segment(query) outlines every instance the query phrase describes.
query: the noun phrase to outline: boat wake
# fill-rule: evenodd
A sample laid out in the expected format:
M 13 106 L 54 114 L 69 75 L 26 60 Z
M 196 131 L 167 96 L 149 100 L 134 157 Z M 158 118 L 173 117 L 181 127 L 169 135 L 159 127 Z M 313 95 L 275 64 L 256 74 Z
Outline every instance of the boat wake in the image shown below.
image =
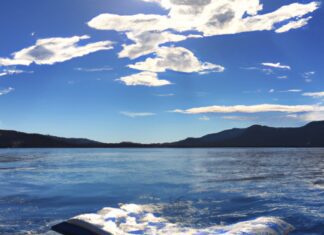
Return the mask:
M 247 235 L 286 235 L 294 229 L 293 226 L 278 218 L 274 217 L 260 217 L 256 219 L 229 225 L 218 225 L 206 228 L 198 229 L 197 228 L 183 227 L 178 224 L 168 222 L 165 218 L 156 216 L 154 211 L 154 207 L 146 205 L 124 204 L 117 208 L 104 208 L 96 214 L 86 214 L 74 217 L 70 221 L 79 221 L 84 222 L 83 225 L 88 224 L 110 234 L 116 235 L 135 234 L 159 235 L 166 234 L 181 235 L 179 234 L 194 235 L 217 235 L 219 234 L 234 235 L 242 234 Z

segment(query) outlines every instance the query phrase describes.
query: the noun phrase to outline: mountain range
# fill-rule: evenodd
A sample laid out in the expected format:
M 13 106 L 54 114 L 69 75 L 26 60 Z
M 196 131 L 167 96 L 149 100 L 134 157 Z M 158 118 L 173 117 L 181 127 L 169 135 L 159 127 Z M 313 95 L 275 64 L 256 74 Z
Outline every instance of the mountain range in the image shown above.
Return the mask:
M 154 144 L 145 144 L 125 142 L 114 144 L 104 143 L 87 139 L 77 138 L 65 138 L 47 135 L 35 134 L 30 134 L 21 132 L 6 130 L 0 130 L 0 148 L 127 148 L 164 147 L 172 148 L 217 147 L 324 147 L 324 121 L 316 121 L 301 127 L 293 128 L 277 128 L 258 125 L 254 125 L 247 128 L 236 128 L 208 135 L 198 138 L 189 138 L 175 142 Z

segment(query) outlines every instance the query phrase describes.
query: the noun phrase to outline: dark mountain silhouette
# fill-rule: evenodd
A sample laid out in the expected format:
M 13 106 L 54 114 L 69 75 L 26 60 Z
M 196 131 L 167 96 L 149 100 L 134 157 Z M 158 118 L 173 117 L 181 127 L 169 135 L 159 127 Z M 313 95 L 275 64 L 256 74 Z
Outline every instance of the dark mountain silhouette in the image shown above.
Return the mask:
M 167 144 L 166 145 L 180 146 L 184 147 L 199 146 L 207 146 L 212 145 L 219 142 L 222 142 L 233 139 L 240 136 L 244 131 L 244 129 L 240 129 L 234 128 L 235 129 L 226 130 L 215 134 L 211 134 L 198 138 L 189 138 L 180 141 Z
M 127 142 L 124 142 L 116 144 L 108 144 L 87 139 L 73 138 L 66 138 L 37 134 L 29 134 L 21 132 L 4 130 L 0 130 L 0 148 L 126 148 L 165 147 L 173 148 L 210 147 L 324 147 L 324 121 L 319 121 L 315 122 L 312 122 L 302 127 L 296 128 L 276 128 L 258 125 L 240 129 L 235 128 L 217 133 L 204 136 L 200 138 L 188 138 L 177 142 L 157 144 L 143 144 Z
M 302 127 L 296 128 L 276 128 L 258 125 L 256 125 L 243 129 L 233 129 L 214 134 L 207 135 L 200 138 L 190 138 L 180 141 L 168 144 L 168 146 L 181 147 L 324 147 L 324 121 L 318 121 L 316 122 L 312 122 Z
M 52 148 L 59 147 L 98 147 L 104 145 L 102 143 L 86 139 L 70 138 L 64 138 L 47 135 L 35 134 L 29 134 L 21 132 L 4 130 L 0 130 L 0 147 L 4 148 L 5 147 L 35 147 L 35 148 L 42 147 Z

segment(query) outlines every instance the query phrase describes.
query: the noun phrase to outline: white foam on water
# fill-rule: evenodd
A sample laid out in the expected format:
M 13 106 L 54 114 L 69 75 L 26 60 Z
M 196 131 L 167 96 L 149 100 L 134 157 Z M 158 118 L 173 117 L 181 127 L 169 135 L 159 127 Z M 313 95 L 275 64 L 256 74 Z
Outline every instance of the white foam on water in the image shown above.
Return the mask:
M 319 179 L 315 181 L 310 184 L 315 188 L 320 189 L 324 189 L 324 180 L 320 179 Z
M 278 218 L 274 217 L 261 217 L 256 219 L 229 225 L 218 225 L 200 229 L 185 227 L 178 224 L 168 222 L 165 218 L 155 216 L 153 212 L 155 208 L 148 205 L 124 204 L 117 208 L 112 208 L 108 207 L 101 210 L 96 214 L 86 214 L 75 217 L 72 219 L 78 219 L 92 224 L 114 235 L 142 234 L 149 235 L 212 235 L 216 235 L 220 234 L 227 235 L 285 235 L 294 230 L 293 226 Z

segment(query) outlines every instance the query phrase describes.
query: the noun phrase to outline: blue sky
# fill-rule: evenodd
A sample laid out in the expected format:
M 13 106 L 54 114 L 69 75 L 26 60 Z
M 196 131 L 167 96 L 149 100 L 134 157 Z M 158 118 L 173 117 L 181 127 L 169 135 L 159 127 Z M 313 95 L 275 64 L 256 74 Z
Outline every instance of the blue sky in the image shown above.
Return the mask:
M 188 0 L 57 0 L 53 1 L 35 0 L 24 1 L 14 0 L 5 0 L 0 2 L 0 25 L 1 29 L 0 48 L 0 128 L 70 137 L 85 137 L 107 142 L 131 141 L 142 142 L 158 142 L 171 141 L 190 136 L 199 136 L 234 127 L 245 127 L 256 123 L 274 126 L 299 126 L 310 121 L 324 119 L 324 90 L 323 75 L 324 48 L 323 9 L 320 2 L 313 1 L 203 0 L 198 1 Z

